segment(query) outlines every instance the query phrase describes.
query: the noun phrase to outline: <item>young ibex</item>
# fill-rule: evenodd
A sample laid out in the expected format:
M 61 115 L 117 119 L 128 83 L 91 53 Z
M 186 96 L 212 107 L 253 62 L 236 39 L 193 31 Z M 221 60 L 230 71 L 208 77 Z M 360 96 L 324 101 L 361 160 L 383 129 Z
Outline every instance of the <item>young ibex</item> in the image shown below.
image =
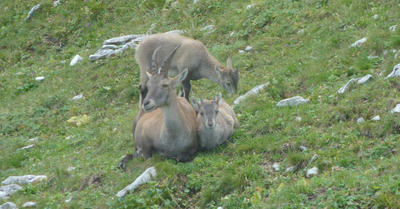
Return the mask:
M 226 142 L 230 138 L 233 133 L 233 128 L 239 127 L 239 123 L 233 110 L 221 97 L 219 93 L 219 97 L 212 100 L 204 100 L 200 99 L 200 103 L 198 102 L 192 96 L 192 103 L 196 110 L 197 114 L 198 136 L 199 144 L 201 149 L 210 150 L 221 144 Z
M 161 34 L 157 34 L 146 37 L 139 45 L 136 50 L 136 59 L 140 68 L 140 83 L 141 98 L 145 97 L 147 93 L 146 82 L 147 84 L 148 78 L 145 72 L 151 68 L 151 60 L 153 52 L 157 47 L 162 46 L 160 50 L 156 63 L 161 63 L 172 49 L 177 45 L 182 45 L 177 51 L 171 62 L 169 73 L 169 76 L 174 76 L 186 69 L 188 69 L 188 75 L 182 82 L 182 88 L 186 99 L 189 100 L 189 95 L 191 87 L 190 80 L 197 80 L 203 78 L 208 78 L 215 82 L 220 84 L 228 93 L 232 94 L 236 92 L 239 78 L 239 74 L 238 69 L 234 70 L 232 65 L 232 61 L 228 58 L 226 67 L 220 64 L 208 51 L 202 42 L 176 34 L 169 34 L 165 33 Z
M 156 152 L 165 157 L 174 158 L 181 162 L 189 161 L 193 159 L 198 147 L 197 136 L 196 114 L 194 109 L 186 99 L 176 95 L 175 89 L 182 80 L 184 80 L 188 73 L 187 69 L 182 70 L 175 78 L 170 78 L 168 75 L 170 64 L 174 54 L 179 47 L 179 44 L 167 57 L 160 67 L 156 61 L 160 47 L 154 50 L 150 71 L 144 73 L 148 78 L 147 87 L 149 91 L 143 101 L 142 107 L 135 121 L 134 129 L 135 147 L 135 153 L 126 155 L 124 159 L 120 162 L 120 167 L 124 169 L 127 161 L 135 157 L 140 156 L 146 159 L 150 158 Z

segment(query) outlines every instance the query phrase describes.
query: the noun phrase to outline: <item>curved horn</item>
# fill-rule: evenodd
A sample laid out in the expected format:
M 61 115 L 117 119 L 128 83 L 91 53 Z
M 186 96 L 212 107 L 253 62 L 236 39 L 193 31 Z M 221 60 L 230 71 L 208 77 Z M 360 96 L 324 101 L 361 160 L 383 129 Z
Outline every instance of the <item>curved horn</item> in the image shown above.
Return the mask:
M 158 47 L 158 48 L 154 50 L 152 57 L 151 64 L 151 72 L 149 73 L 154 74 L 158 71 L 158 67 L 157 60 L 156 60 L 158 52 L 162 46 Z
M 177 50 L 180 46 L 180 44 L 177 46 L 176 46 L 165 60 L 160 68 L 159 74 L 161 72 L 163 72 L 164 75 L 168 75 L 168 73 L 171 61 L 173 56 Z

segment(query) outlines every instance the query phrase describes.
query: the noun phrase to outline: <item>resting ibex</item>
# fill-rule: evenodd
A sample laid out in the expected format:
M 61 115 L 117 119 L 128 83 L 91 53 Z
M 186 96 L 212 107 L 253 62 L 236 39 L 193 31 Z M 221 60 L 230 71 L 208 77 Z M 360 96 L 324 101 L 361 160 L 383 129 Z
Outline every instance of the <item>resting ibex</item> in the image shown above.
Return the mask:
M 186 69 L 188 69 L 188 74 L 185 80 L 182 81 L 182 88 L 186 99 L 189 100 L 189 95 L 191 87 L 190 80 L 197 80 L 203 78 L 208 78 L 215 82 L 220 84 L 228 93 L 232 94 L 236 92 L 239 78 L 239 73 L 237 69 L 235 71 L 233 68 L 231 59 L 227 59 L 227 68 L 220 64 L 208 51 L 202 42 L 176 34 L 169 34 L 165 33 L 161 34 L 157 34 L 146 37 L 139 45 L 136 51 L 136 59 L 140 68 L 140 83 L 141 98 L 145 97 L 147 93 L 146 82 L 147 84 L 148 78 L 145 72 L 151 68 L 151 60 L 154 50 L 162 45 L 156 63 L 161 63 L 167 56 L 170 51 L 177 45 L 182 45 L 177 51 L 171 62 L 169 73 L 169 76 L 174 76 Z
M 192 103 L 196 110 L 197 114 L 198 136 L 199 144 L 201 149 L 209 150 L 214 148 L 219 145 L 225 142 L 230 138 L 233 133 L 233 129 L 239 126 L 239 123 L 233 110 L 221 97 L 219 93 L 219 97 L 212 100 L 200 100 L 200 103 L 198 102 L 192 96 Z
M 125 163 L 134 157 L 141 156 L 146 159 L 150 158 L 156 152 L 165 157 L 174 158 L 182 162 L 189 161 L 193 159 L 198 147 L 197 136 L 196 114 L 194 109 L 186 99 L 176 95 L 175 89 L 179 84 L 188 75 L 188 70 L 184 69 L 175 77 L 171 79 L 168 75 L 171 61 L 174 54 L 179 47 L 179 44 L 167 57 L 159 68 L 156 60 L 160 47 L 154 50 L 150 71 L 144 73 L 148 78 L 147 87 L 149 92 L 144 99 L 140 112 L 137 116 L 134 129 L 135 147 L 135 153 L 126 155 L 120 164 L 120 168 L 125 168 Z

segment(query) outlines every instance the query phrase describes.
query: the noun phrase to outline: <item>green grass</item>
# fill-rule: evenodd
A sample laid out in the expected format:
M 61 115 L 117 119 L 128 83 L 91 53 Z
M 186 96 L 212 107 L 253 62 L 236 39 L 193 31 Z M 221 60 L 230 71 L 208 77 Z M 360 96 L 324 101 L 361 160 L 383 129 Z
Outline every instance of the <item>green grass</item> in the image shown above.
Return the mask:
M 36 201 L 39 208 L 213 208 L 220 206 L 227 208 L 396 208 L 400 204 L 399 143 L 400 124 L 399 115 L 389 113 L 400 102 L 398 78 L 383 79 L 399 61 L 390 50 L 399 48 L 399 29 L 393 32 L 388 28 L 398 22 L 399 1 L 330 0 L 294 1 L 225 1 L 201 0 L 195 5 L 192 0 L 88 1 L 62 1 L 57 8 L 49 2 L 35 1 L 20 3 L 16 1 L 3 1 L 0 13 L 0 181 L 12 175 L 43 174 L 48 176 L 48 180 L 27 186 L 9 199 L 20 207 L 25 201 Z M 187 31 L 185 35 L 202 41 L 213 56 L 223 63 L 230 57 L 241 73 L 237 95 L 229 95 L 219 86 L 207 80 L 193 82 L 192 95 L 210 98 L 220 92 L 229 103 L 259 84 L 270 83 L 258 96 L 251 97 L 234 108 L 241 125 L 227 144 L 208 152 L 200 152 L 192 162 L 182 163 L 156 155 L 148 160 L 136 159 L 129 163 L 126 173 L 117 168 L 122 156 L 133 151 L 132 122 L 138 110 L 139 69 L 132 49 L 112 58 L 89 63 L 88 56 L 98 50 L 105 39 L 130 34 L 145 34 L 153 26 L 153 33 L 178 29 Z M 114 198 L 115 194 L 131 182 L 151 165 L 157 167 L 158 177 L 124 198 Z M 348 81 L 371 73 L 375 79 L 369 83 L 355 86 L 342 96 L 335 92 Z M 277 108 L 276 104 L 282 99 L 298 95 L 311 100 L 307 105 L 290 108 Z M 90 116 L 89 122 L 78 127 L 67 122 L 72 116 Z M 30 21 L 23 21 L 30 9 L 39 2 L 43 5 Z M 320 174 L 312 178 L 306 178 L 306 168 L 319 167 Z M 350 48 L 351 43 L 368 36 L 368 41 L 360 48 Z M 68 63 L 77 53 L 85 59 L 71 68 Z M 254 53 L 239 54 L 238 50 L 244 49 L 248 44 L 254 48 Z M 216 29 L 212 34 L 200 29 L 212 23 Z M 297 172 L 287 174 L 284 169 L 297 165 Z M 279 161 L 281 172 L 274 172 L 271 165 Z M 35 147 L 24 151 L 18 149 L 34 143 Z M 85 97 L 77 101 L 70 100 L 79 93 Z M 359 125 L 355 122 L 361 116 L 367 121 Z M 316 153 L 319 159 L 309 164 L 310 160 Z M 376 115 L 381 117 L 381 121 L 370 121 Z M 46 78 L 40 82 L 35 80 L 39 75 Z M 251 9 L 245 9 L 248 4 L 255 4 Z M 38 137 L 33 143 L 27 139 Z M 308 147 L 303 152 L 299 146 Z M 368 59 L 370 55 L 378 58 Z

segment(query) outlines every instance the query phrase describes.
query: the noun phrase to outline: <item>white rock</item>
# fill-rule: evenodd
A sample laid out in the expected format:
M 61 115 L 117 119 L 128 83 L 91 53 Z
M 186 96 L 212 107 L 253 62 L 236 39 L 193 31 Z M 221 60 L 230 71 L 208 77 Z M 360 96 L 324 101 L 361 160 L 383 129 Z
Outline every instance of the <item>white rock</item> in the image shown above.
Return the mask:
M 17 209 L 17 207 L 14 203 L 10 202 L 7 202 L 5 203 L 1 205 L 0 204 L 0 209 Z
M 375 121 L 379 121 L 380 120 L 380 116 L 378 115 L 374 117 L 370 120 Z
M 68 198 L 70 199 L 65 200 L 65 203 L 69 203 L 72 199 L 72 197 Z
M 115 128 L 114 127 L 113 132 L 116 132 L 117 130 L 117 128 Z
M 20 148 L 22 150 L 29 149 L 35 146 L 33 145 L 35 144 L 33 144 Z
M 277 107 L 292 106 L 296 106 L 300 105 L 305 104 L 310 101 L 308 99 L 306 100 L 300 96 L 294 96 L 296 97 L 292 97 L 287 99 L 281 100 L 282 101 L 278 102 Z
M 57 7 L 60 3 L 59 0 L 55 0 L 57 1 L 53 1 L 53 7 Z
M 317 167 L 312 167 L 314 168 L 309 169 L 306 174 L 306 177 L 309 178 L 318 174 L 318 170 L 319 171 Z
M 30 207 L 36 207 L 37 205 L 37 203 L 35 202 L 27 202 L 22 205 L 23 208 Z
M 0 191 L 0 200 L 10 199 L 8 198 L 10 198 L 6 192 L 2 191 Z
M 280 164 L 278 163 L 274 163 L 272 166 L 275 171 L 278 172 L 280 169 Z
M 223 209 L 223 207 L 219 206 L 221 207 L 216 208 L 219 209 Z
M 239 54 L 242 54 L 246 52 L 243 50 L 238 50 Z
M 143 184 L 149 181 L 151 178 L 156 176 L 156 169 L 153 167 L 149 167 L 151 168 L 146 169 L 134 182 L 127 186 L 122 190 L 118 192 L 115 196 L 120 197 L 122 197 L 126 196 L 127 193 L 134 190 Z
M 37 81 L 41 81 L 45 79 L 45 77 L 41 77 L 43 76 L 39 77 L 36 77 L 35 80 Z
M 32 8 L 28 14 L 28 16 L 23 20 L 27 21 L 30 20 L 35 12 L 40 8 L 41 4 L 38 4 L 36 5 Z
M 253 8 L 256 4 L 249 4 L 251 5 L 247 5 L 246 8 L 247 9 Z
M 38 137 L 33 138 L 29 139 L 29 141 L 37 141 L 38 139 Z
M 145 35 L 138 35 L 134 34 L 136 35 L 128 35 L 112 38 L 107 40 L 103 42 L 103 45 L 121 45 L 130 42 L 132 40 L 136 39 L 140 37 L 147 36 Z
M 300 29 L 297 33 L 298 34 L 302 34 L 306 31 L 304 29 Z
M 370 74 L 367 75 L 358 79 L 357 83 L 360 84 L 367 83 L 369 81 L 373 80 L 373 76 Z
M 5 192 L 8 196 L 22 189 L 22 187 L 16 184 L 10 184 L 8 185 L 2 186 L 0 189 L 0 191 Z
M 352 44 L 351 47 L 359 47 L 367 41 L 367 38 L 365 37 L 361 39 Z
M 394 109 L 391 110 L 391 113 L 400 113 L 400 104 L 397 104 Z
M 295 167 L 297 166 L 293 166 L 288 168 L 284 171 L 289 172 L 295 172 L 297 168 Z
M 79 100 L 83 98 L 83 96 L 84 95 L 80 94 L 75 96 L 71 99 L 75 101 L 78 100 Z
M 366 121 L 361 117 L 357 119 L 357 124 L 360 124 Z
M 235 32 L 231 32 L 230 35 L 230 37 L 234 36 Z
M 68 166 L 67 171 L 70 172 L 76 169 L 75 167 L 69 167 Z
M 308 149 L 304 146 L 299 146 L 300 150 L 303 152 L 304 152 Z
M 377 19 L 378 17 L 378 15 L 376 14 L 372 16 L 372 19 Z
M 269 82 L 267 82 L 267 83 L 259 85 L 255 87 L 243 95 L 238 97 L 234 102 L 234 105 L 237 105 L 238 104 L 248 97 L 252 95 L 256 95 L 262 90 L 266 87 L 269 86 Z
M 396 31 L 397 25 L 394 25 L 390 27 L 389 30 L 393 32 Z
M 399 77 L 400 75 L 400 64 L 398 64 L 393 67 L 393 71 L 387 76 L 386 75 L 385 79 L 392 77 Z
M 249 46 L 248 45 L 245 49 L 245 51 L 250 52 L 254 51 L 253 50 L 253 47 Z
M 302 119 L 301 117 L 296 117 L 296 121 L 300 122 Z
M 7 185 L 10 184 L 21 184 L 34 183 L 47 179 L 47 176 L 45 175 L 25 175 L 23 176 L 11 176 L 6 179 L 1 183 Z
M 71 66 L 73 66 L 78 63 L 82 60 L 84 59 L 80 56 L 78 55 L 77 55 L 71 60 L 70 65 Z

